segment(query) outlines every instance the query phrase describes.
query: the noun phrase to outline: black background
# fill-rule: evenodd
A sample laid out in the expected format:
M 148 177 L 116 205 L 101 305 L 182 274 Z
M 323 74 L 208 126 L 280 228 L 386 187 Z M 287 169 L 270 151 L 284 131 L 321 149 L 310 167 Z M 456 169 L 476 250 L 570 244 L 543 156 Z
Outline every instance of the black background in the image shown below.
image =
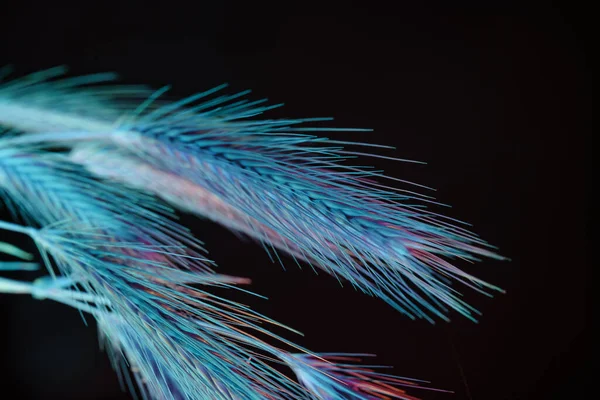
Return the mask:
M 381 302 L 339 286 L 333 278 L 298 270 L 288 258 L 286 271 L 271 263 L 259 245 L 242 241 L 214 224 L 184 214 L 184 222 L 193 228 L 224 272 L 252 277 L 255 291 L 269 297 L 269 301 L 251 300 L 254 308 L 305 333 L 305 337 L 290 338 L 315 351 L 378 353 L 377 364 L 393 365 L 396 374 L 429 380 L 434 387 L 453 390 L 456 394 L 412 393 L 427 399 L 508 399 L 573 398 L 583 390 L 585 364 L 591 349 L 584 337 L 587 313 L 587 195 L 584 183 L 592 162 L 586 133 L 591 126 L 591 82 L 580 40 L 582 33 L 571 14 L 559 7 L 527 8 L 489 3 L 485 6 L 432 3 L 379 8 L 370 2 L 285 5 L 219 2 L 172 3 L 126 2 L 80 2 L 68 5 L 24 1 L 2 4 L 0 64 L 12 63 L 21 74 L 61 64 L 71 65 L 74 74 L 108 71 L 120 72 L 126 83 L 173 84 L 175 95 L 188 95 L 228 81 L 234 90 L 254 89 L 253 98 L 269 97 L 273 102 L 286 102 L 285 108 L 271 112 L 271 117 L 334 116 L 338 126 L 374 128 L 374 132 L 341 134 L 344 139 L 395 145 L 398 150 L 384 154 L 429 162 L 424 166 L 374 159 L 367 160 L 393 176 L 438 188 L 436 198 L 454 207 L 444 213 L 474 224 L 474 230 L 513 260 L 509 262 L 486 261 L 474 266 L 460 265 L 508 291 L 492 299 L 466 292 L 467 299 L 484 313 L 478 325 L 454 316 L 451 324 L 409 321 Z M 59 304 L 0 294 L 0 357 L 2 398 L 91 399 L 126 399 L 104 354 L 99 350 L 93 321 L 86 328 L 77 312 Z

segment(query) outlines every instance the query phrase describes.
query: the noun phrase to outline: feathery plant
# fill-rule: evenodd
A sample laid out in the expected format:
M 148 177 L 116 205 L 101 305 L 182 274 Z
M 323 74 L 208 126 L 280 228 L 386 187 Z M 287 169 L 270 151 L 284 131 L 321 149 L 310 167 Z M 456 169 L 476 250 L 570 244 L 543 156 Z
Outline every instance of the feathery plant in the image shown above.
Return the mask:
M 164 98 L 167 88 L 153 91 L 141 86 L 109 85 L 115 78 L 114 73 L 65 78 L 62 66 L 0 84 L 0 123 L 6 130 L 0 137 L 0 196 L 15 221 L 0 221 L 0 228 L 30 236 L 49 275 L 30 283 L 0 277 L 0 292 L 27 294 L 64 303 L 93 316 L 123 385 L 134 391 L 134 381 L 145 399 L 412 399 L 405 387 L 422 387 L 418 381 L 386 375 L 373 367 L 357 365 L 359 355 L 315 354 L 269 331 L 280 324 L 240 304 L 215 295 L 211 288 L 241 289 L 249 280 L 215 273 L 213 262 L 205 257 L 201 242 L 175 220 L 173 207 L 205 217 L 258 241 L 276 259 L 278 251 L 348 282 L 361 292 L 380 298 L 410 318 L 447 320 L 450 309 L 474 321 L 478 311 L 465 303 L 451 285 L 454 280 L 486 294 L 500 290 L 458 269 L 451 261 L 458 259 L 474 261 L 481 257 L 501 258 L 487 244 L 454 221 L 427 210 L 431 197 L 383 185 L 381 179 L 391 179 L 370 168 L 349 166 L 346 160 L 369 154 L 344 148 L 348 145 L 376 148 L 385 146 L 343 142 L 313 135 L 317 132 L 350 130 L 309 126 L 326 118 L 269 120 L 255 118 L 276 106 L 245 99 L 246 92 L 220 95 L 224 85 L 175 102 Z M 8 243 L 0 243 L 0 251 L 22 260 L 0 264 L 0 270 L 29 270 L 35 268 L 34 256 Z M 295 378 L 280 371 L 286 365 Z

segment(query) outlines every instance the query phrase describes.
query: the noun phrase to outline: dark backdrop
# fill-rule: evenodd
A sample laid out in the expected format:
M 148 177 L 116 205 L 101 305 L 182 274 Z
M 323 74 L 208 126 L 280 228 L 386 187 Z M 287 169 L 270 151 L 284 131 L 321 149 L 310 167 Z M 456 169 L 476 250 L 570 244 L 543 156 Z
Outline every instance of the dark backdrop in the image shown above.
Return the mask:
M 164 2 L 154 6 L 146 2 L 82 2 L 66 5 L 50 2 L 15 1 L 2 5 L 0 64 L 13 63 L 20 74 L 60 64 L 69 64 L 77 74 L 110 70 L 120 72 L 126 83 L 173 84 L 175 95 L 188 95 L 228 81 L 235 90 L 253 89 L 255 98 L 269 97 L 273 102 L 286 102 L 286 108 L 272 112 L 271 117 L 334 116 L 339 126 L 375 128 L 373 133 L 343 134 L 345 139 L 381 143 L 398 147 L 388 155 L 428 161 L 427 167 L 382 160 L 368 160 L 393 176 L 436 187 L 438 200 L 454 206 L 445 213 L 474 224 L 474 230 L 501 250 L 512 262 L 485 261 L 473 267 L 460 265 L 508 291 L 492 299 L 466 292 L 467 299 L 484 313 L 478 325 L 454 316 L 451 324 L 412 322 L 381 302 L 339 286 L 333 278 L 299 270 L 286 258 L 287 272 L 273 264 L 257 244 L 241 241 L 217 225 L 189 216 L 183 216 L 225 272 L 254 278 L 254 290 L 269 297 L 268 301 L 252 300 L 254 308 L 305 333 L 305 337 L 291 338 L 313 350 L 378 353 L 377 364 L 393 365 L 396 374 L 429 380 L 436 387 L 455 391 L 455 395 L 414 392 L 428 399 L 506 399 L 571 398 L 582 389 L 585 361 L 590 350 L 584 338 L 586 319 L 586 206 L 585 179 L 586 129 L 591 127 L 591 91 L 585 56 L 578 40 L 581 33 L 570 14 L 558 7 L 530 9 L 492 4 L 477 7 L 433 4 L 380 8 L 367 4 L 304 3 L 294 6 L 197 2 L 195 6 Z M 126 399 L 104 354 L 99 350 L 93 321 L 86 328 L 77 312 L 62 305 L 0 294 L 0 379 L 3 398 Z

